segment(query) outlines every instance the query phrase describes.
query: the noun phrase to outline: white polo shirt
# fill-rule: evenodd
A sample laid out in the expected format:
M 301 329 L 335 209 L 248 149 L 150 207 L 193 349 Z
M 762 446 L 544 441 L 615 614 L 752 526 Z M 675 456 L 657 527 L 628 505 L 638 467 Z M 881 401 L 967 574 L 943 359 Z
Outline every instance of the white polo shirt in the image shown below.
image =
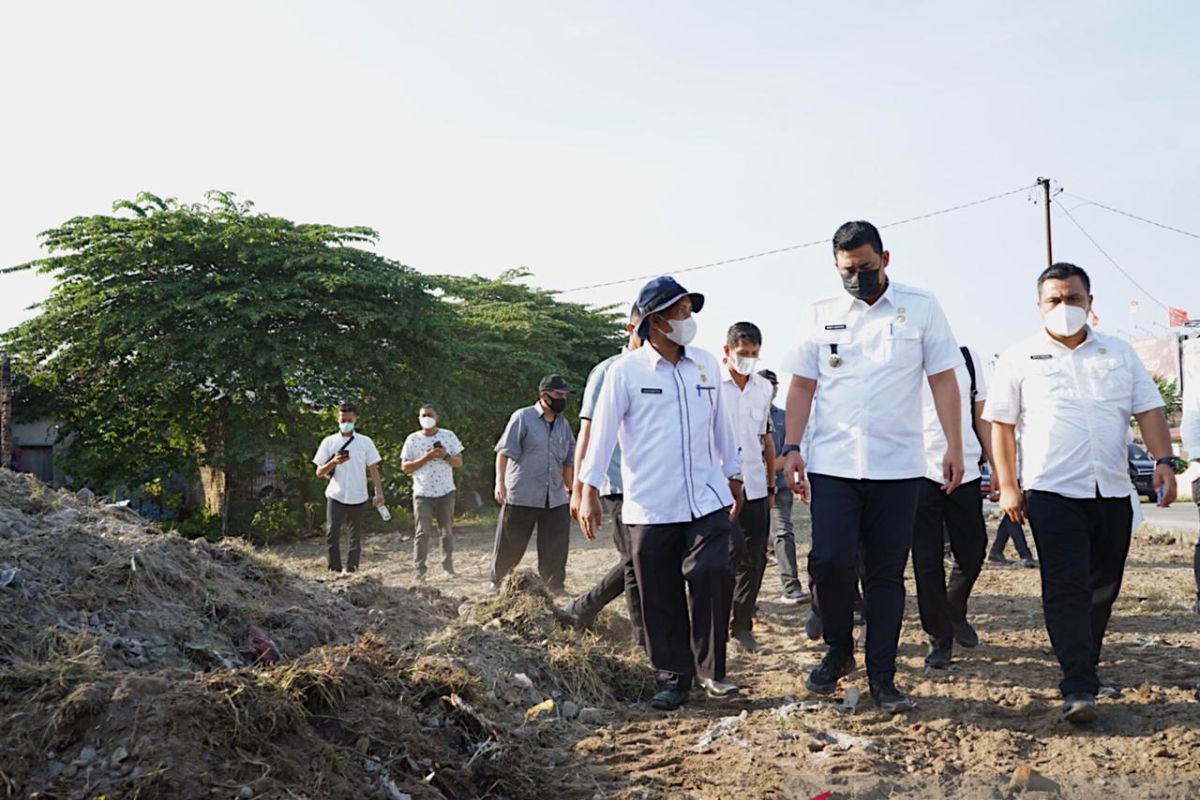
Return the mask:
M 965 363 L 956 368 L 955 373 L 961 397 L 962 435 L 964 462 L 964 476 L 962 482 L 967 483 L 981 478 L 979 461 L 983 453 L 982 445 L 973 425 L 974 411 L 971 396 L 971 378 Z M 926 478 L 944 485 L 943 462 L 948 445 L 934 402 L 932 392 L 926 380 L 923 390 L 923 407 L 924 437 L 926 456 Z M 983 364 L 974 350 L 968 349 L 976 373 L 976 403 L 987 401 L 988 386 Z
M 686 523 L 733 504 L 727 480 L 742 471 L 736 438 L 720 392 L 721 365 L 711 353 L 688 346 L 677 365 L 663 358 L 652 345 L 648 344 L 613 362 L 606 373 L 600 396 L 593 409 L 590 445 L 581 465 L 579 480 L 600 490 L 615 447 L 619 442 L 622 456 L 623 516 L 626 523 L 647 525 Z
M 799 346 L 783 360 L 782 370 L 818 382 L 809 428 L 813 430 L 806 470 L 811 473 L 854 479 L 888 480 L 921 478 L 926 472 L 921 390 L 926 377 L 958 367 L 964 362 L 941 306 L 930 292 L 890 281 L 884 293 L 872 306 L 845 293 L 814 302 L 806 318 Z
M 368 501 L 368 491 L 366 471 L 368 466 L 380 463 L 381 457 L 372 440 L 368 437 L 356 432 L 347 449 L 350 459 L 346 462 L 336 467 L 328 481 L 325 492 L 326 497 L 347 505 L 357 505 Z M 313 463 L 318 466 L 328 463 L 346 444 L 350 437 L 344 436 L 339 432 L 325 438 L 321 443 L 313 459 Z
M 767 433 L 773 390 L 771 383 L 758 374 L 750 375 L 744 387 L 739 389 L 727 367 L 722 369 L 723 375 L 721 386 L 722 404 L 730 415 L 741 458 L 745 495 L 747 500 L 758 500 L 767 497 L 768 484 L 762 437 Z
M 1021 480 L 1024 489 L 1051 492 L 1073 499 L 1104 498 L 1128 497 L 1131 492 L 1127 450 L 1130 416 L 1164 406 L 1155 384 L 1129 344 L 1120 338 L 1099 334 L 1088 328 L 1086 340 L 1073 351 L 1044 332 L 1018 343 L 1003 353 L 995 371 L 984 415 L 988 421 L 1016 425 L 1020 438 L 1022 455 Z

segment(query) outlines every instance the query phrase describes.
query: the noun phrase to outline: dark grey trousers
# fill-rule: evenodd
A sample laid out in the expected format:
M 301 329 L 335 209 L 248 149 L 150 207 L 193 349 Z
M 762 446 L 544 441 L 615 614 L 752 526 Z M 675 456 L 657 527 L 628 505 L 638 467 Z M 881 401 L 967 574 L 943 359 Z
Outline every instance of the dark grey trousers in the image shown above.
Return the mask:
M 494 584 L 499 585 L 507 575 L 522 560 L 535 527 L 537 532 L 538 573 L 551 591 L 561 591 L 564 585 L 567 559 L 569 549 L 570 515 L 567 503 L 550 509 L 505 504 L 501 509 L 498 520 L 493 555 L 491 577 Z
M 328 567 L 330 571 L 342 571 L 342 563 L 339 544 L 340 530 L 344 521 L 349 523 L 350 533 L 350 547 L 345 568 L 350 572 L 357 571 L 360 561 L 362 541 L 365 533 L 365 513 L 368 506 L 367 502 L 350 506 L 327 497 L 327 527 L 326 536 Z
M 455 494 L 453 491 L 438 498 L 414 497 L 413 503 L 415 524 L 414 551 L 415 572 L 420 576 L 425 574 L 429 543 L 434 533 L 435 522 L 440 533 L 442 553 L 442 568 L 448 572 L 453 571 L 453 520 L 455 505 Z
M 794 494 L 786 486 L 776 491 L 774 505 L 771 509 L 771 522 L 774 552 L 778 564 L 783 591 L 787 592 L 804 590 L 799 577 L 793 518 Z

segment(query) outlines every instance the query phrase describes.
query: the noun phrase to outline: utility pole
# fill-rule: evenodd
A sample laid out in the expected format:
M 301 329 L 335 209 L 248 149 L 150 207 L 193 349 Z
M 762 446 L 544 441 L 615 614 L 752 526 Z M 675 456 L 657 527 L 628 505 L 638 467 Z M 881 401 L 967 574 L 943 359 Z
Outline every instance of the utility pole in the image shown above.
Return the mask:
M 1047 266 L 1053 265 L 1052 233 L 1051 228 L 1051 212 L 1050 208 L 1051 196 L 1051 182 L 1049 178 L 1038 177 L 1036 183 L 1043 188 L 1045 227 L 1047 257 Z

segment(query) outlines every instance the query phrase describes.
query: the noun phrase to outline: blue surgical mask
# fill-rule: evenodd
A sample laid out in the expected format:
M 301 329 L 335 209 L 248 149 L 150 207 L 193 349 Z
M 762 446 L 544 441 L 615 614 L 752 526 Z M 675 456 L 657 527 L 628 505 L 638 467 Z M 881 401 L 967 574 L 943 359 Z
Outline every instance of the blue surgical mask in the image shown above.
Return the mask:
M 340 422 L 339 425 L 339 430 L 344 434 L 348 434 L 352 433 L 355 429 L 355 422 Z

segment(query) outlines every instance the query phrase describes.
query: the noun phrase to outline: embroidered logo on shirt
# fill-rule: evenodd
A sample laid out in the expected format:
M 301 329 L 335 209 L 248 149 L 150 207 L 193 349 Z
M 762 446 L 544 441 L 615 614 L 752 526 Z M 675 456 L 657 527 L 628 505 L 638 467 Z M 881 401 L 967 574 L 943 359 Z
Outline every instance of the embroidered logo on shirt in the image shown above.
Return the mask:
M 1053 358 L 1053 354 L 1034 354 L 1030 356 L 1031 360 L 1048 360 Z
M 828 331 L 837 330 L 845 330 L 848 326 L 845 324 L 835 324 L 831 325 L 825 325 L 824 329 Z
M 643 388 L 639 391 L 644 394 L 662 394 L 663 390 L 660 388 Z

